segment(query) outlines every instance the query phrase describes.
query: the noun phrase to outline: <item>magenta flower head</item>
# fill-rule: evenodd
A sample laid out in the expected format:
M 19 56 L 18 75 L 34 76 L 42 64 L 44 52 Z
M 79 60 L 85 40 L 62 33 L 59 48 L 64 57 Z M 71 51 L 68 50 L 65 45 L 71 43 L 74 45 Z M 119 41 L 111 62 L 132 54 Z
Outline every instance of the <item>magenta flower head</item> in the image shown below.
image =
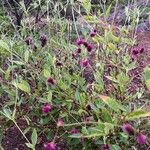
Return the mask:
M 52 109 L 52 105 L 51 104 L 47 104 L 47 103 L 43 106 L 42 111 L 44 113 L 49 113 Z
M 132 55 L 137 55 L 139 53 L 138 50 L 133 50 L 132 53 Z
M 40 37 L 41 45 L 43 47 L 46 45 L 47 41 L 47 36 L 44 34 L 43 33 Z
M 72 134 L 78 134 L 79 132 L 79 130 L 75 128 L 74 128 L 69 132 Z
M 48 85 L 53 86 L 57 85 L 56 84 L 56 81 L 51 77 L 50 76 L 47 80 Z
M 82 68 L 86 68 L 90 66 L 89 60 L 87 59 L 83 59 L 82 61 L 81 59 L 80 65 Z
M 140 53 L 143 53 L 144 52 L 144 48 L 141 48 Z
M 81 48 L 78 48 L 76 52 L 76 53 L 80 54 L 81 52 Z
M 44 146 L 45 150 L 56 150 L 56 144 L 53 142 L 48 143 L 44 144 Z
M 57 123 L 57 127 L 61 127 L 65 124 L 64 123 L 62 119 L 58 119 Z
M 76 43 L 78 44 L 76 45 L 80 45 L 79 46 L 83 44 L 84 44 L 84 39 L 77 39 Z
M 26 44 L 29 45 L 33 44 L 33 40 L 31 36 L 30 36 L 26 38 L 25 41 Z
M 94 47 L 90 44 L 88 44 L 87 47 L 86 47 L 88 52 L 91 52 L 93 48 Z
M 101 150 L 110 150 L 110 146 L 108 144 L 104 144 L 101 146 Z
M 56 62 L 56 66 L 60 67 L 63 66 L 63 63 L 57 60 Z
M 134 135 L 134 129 L 129 123 L 125 123 L 127 124 L 124 124 L 122 128 L 124 132 L 130 135 Z
M 82 44 L 86 47 L 88 47 L 88 43 L 86 41 Z
M 147 141 L 147 136 L 141 133 L 137 136 L 137 142 L 142 145 L 143 143 L 144 145 Z
M 97 34 L 97 30 L 95 28 L 90 34 L 91 37 L 93 37 Z

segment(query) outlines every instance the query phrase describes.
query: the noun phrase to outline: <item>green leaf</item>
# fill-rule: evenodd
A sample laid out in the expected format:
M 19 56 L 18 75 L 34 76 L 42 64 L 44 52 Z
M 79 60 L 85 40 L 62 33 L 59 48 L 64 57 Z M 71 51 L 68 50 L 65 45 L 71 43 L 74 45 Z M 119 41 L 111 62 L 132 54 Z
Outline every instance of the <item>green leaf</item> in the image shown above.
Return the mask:
M 91 3 L 90 0 L 83 0 L 82 5 L 88 15 L 90 14 L 91 7 Z
M 116 112 L 120 111 L 118 110 L 126 111 L 126 109 L 120 104 L 115 100 L 107 96 L 101 95 L 99 95 L 100 99 L 102 99 L 105 104 L 106 104 L 112 109 Z
M 0 40 L 0 48 L 1 46 L 4 50 L 5 49 L 9 51 L 9 47 L 7 43 L 2 40 Z
M 30 90 L 30 86 L 28 82 L 24 80 L 20 81 L 22 82 L 16 84 L 19 89 L 27 93 L 30 93 L 31 89 Z
M 33 131 L 31 137 L 32 145 L 34 145 L 35 146 L 37 142 L 37 133 L 36 129 L 33 129 Z
M 144 76 L 146 85 L 149 90 L 150 90 L 150 67 L 146 67 L 144 70 Z
M 138 110 L 134 111 L 128 114 L 126 118 L 128 120 L 132 120 L 141 118 L 145 117 L 149 117 L 150 115 L 150 111 L 142 110 Z
M 119 147 L 121 146 L 116 145 L 112 145 L 111 148 L 111 150 L 123 150 Z
M 51 103 L 52 97 L 52 91 L 49 91 L 47 97 L 47 102 L 50 103 Z
M 26 64 L 20 61 L 14 61 L 12 62 L 18 65 L 24 65 Z
M 49 69 L 44 68 L 43 73 L 45 78 L 46 77 L 47 78 L 51 76 L 51 74 L 49 70 Z
M 106 11 L 106 18 L 108 18 L 109 17 L 112 5 L 109 5 L 109 6 Z
M 12 120 L 12 116 L 11 118 L 12 113 L 10 109 L 8 108 L 3 108 L 3 111 L 0 111 L 0 113 L 6 117 L 7 118 L 11 120 Z
M 104 135 L 103 133 L 96 133 L 87 135 L 78 134 L 74 134 L 69 136 L 69 137 L 74 138 L 82 138 L 80 137 L 85 138 L 89 138 L 100 137 Z
M 150 67 L 146 67 L 144 70 L 144 74 L 145 80 L 149 80 L 150 78 Z
M 29 52 L 27 49 L 24 54 L 24 58 L 25 62 L 28 62 L 30 53 Z

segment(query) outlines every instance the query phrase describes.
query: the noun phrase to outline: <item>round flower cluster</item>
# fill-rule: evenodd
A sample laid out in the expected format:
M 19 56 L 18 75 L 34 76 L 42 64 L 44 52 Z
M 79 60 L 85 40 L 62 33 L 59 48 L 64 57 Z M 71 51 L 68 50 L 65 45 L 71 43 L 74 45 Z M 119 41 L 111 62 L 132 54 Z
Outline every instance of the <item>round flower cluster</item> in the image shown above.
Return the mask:
M 124 124 L 122 128 L 124 132 L 128 134 L 129 135 L 135 135 L 135 130 L 133 126 L 128 123 Z M 147 140 L 147 136 L 146 135 L 142 133 L 138 133 L 136 137 L 137 142 L 142 145 L 142 144 L 146 144 Z

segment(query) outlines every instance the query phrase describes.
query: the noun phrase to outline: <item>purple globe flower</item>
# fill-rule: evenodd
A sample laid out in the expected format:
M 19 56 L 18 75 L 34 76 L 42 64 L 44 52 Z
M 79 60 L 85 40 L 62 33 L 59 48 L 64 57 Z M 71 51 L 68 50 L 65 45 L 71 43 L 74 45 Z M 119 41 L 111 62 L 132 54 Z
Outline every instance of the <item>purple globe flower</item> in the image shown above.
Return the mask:
M 51 77 L 50 76 L 47 80 L 48 85 L 53 86 L 57 85 L 56 84 L 56 81 Z
M 85 68 L 90 66 L 89 60 L 87 59 L 83 59 L 82 61 L 81 59 L 80 66 L 83 68 Z
M 143 143 L 144 145 L 147 141 L 147 136 L 141 133 L 137 136 L 137 142 L 142 145 Z
M 94 37 L 96 34 L 96 32 L 91 32 L 90 35 L 92 37 Z
M 58 119 L 57 123 L 57 127 L 62 127 L 64 125 L 64 121 L 62 119 Z
M 105 144 L 101 146 L 101 150 L 110 150 L 110 146 L 107 144 Z
M 56 62 L 56 66 L 60 67 L 63 66 L 63 63 L 57 60 Z
M 94 47 L 90 44 L 86 47 L 88 52 L 91 52 L 93 48 Z
M 81 48 L 78 48 L 76 52 L 76 53 L 80 54 L 81 52 Z
M 44 146 L 45 150 L 56 150 L 56 144 L 53 142 L 48 143 L 44 144 Z
M 134 135 L 134 128 L 128 123 L 127 123 L 122 126 L 124 127 L 122 127 L 124 132 L 130 135 Z
M 97 34 L 97 30 L 95 28 L 90 34 L 91 37 L 93 37 Z
M 43 33 L 40 37 L 41 45 L 43 47 L 46 45 L 47 41 L 47 36 L 44 34 Z
M 31 36 L 30 36 L 26 38 L 25 41 L 26 44 L 29 45 L 33 44 L 33 40 Z
M 140 53 L 143 53 L 144 52 L 144 48 L 141 48 Z
M 78 129 L 74 128 L 69 132 L 72 134 L 78 134 L 79 133 Z
M 83 44 L 84 44 L 84 39 L 77 39 L 76 43 L 78 44 L 76 45 L 80 45 L 79 46 Z
M 138 50 L 133 50 L 132 53 L 132 55 L 137 55 L 139 53 Z
M 82 44 L 86 47 L 88 47 L 88 43 L 86 41 Z
M 72 54 L 72 59 L 76 59 L 77 58 L 77 54 L 73 53 Z
M 52 105 L 50 104 L 45 104 L 42 109 L 42 112 L 45 113 L 49 113 L 52 109 Z

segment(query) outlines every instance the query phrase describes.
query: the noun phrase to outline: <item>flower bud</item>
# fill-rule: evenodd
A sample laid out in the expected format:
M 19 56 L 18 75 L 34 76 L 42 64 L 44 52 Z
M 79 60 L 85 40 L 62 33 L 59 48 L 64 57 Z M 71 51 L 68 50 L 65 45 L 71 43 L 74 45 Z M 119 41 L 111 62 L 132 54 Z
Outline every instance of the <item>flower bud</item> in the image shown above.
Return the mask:
M 56 81 L 51 77 L 50 76 L 47 80 L 48 85 L 53 86 L 57 85 L 56 84 Z
M 130 135 L 134 135 L 134 128 L 128 123 L 127 123 L 123 125 L 123 131 L 126 133 Z
M 29 45 L 33 44 L 33 40 L 31 36 L 30 36 L 26 38 L 25 41 L 26 44 Z
M 44 47 L 45 46 L 47 42 L 47 38 L 45 34 L 43 34 L 40 36 L 41 46 Z

